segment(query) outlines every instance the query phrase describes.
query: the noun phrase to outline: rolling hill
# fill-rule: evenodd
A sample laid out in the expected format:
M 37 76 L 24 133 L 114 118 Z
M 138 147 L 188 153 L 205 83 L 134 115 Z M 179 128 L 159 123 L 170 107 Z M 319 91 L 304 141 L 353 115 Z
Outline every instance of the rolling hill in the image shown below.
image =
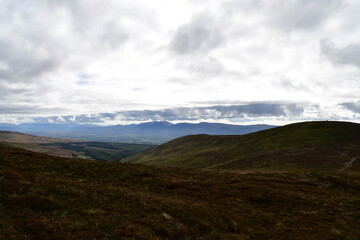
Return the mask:
M 128 157 L 153 147 L 152 145 L 141 144 L 119 143 L 95 142 L 88 142 L 72 140 L 53 138 L 44 137 L 14 132 L 4 131 L 0 131 L 0 145 L 6 145 L 34 151 L 39 153 L 43 153 L 55 156 L 91 159 L 109 161 L 118 161 L 123 158 Z
M 360 171 L 360 124 L 345 122 L 320 121 L 318 122 L 311 122 L 297 123 L 239 136 L 232 135 L 222 136 L 194 135 L 178 138 L 130 158 L 124 161 L 135 163 L 163 166 L 194 168 L 221 169 L 299 169 L 338 170 L 347 168 Z
M 119 239 L 139 239 L 160 240 L 164 239 L 245 240 L 249 239 L 266 240 L 270 239 L 283 240 L 291 239 L 296 240 L 312 239 L 335 240 L 357 240 L 360 236 L 358 221 L 360 217 L 360 178 L 357 172 L 287 173 L 252 173 L 209 170 L 166 168 L 125 163 L 96 161 L 56 157 L 7 146 L 0 146 L 0 239 L 13 240 L 27 240 L 50 239 L 54 240 Z

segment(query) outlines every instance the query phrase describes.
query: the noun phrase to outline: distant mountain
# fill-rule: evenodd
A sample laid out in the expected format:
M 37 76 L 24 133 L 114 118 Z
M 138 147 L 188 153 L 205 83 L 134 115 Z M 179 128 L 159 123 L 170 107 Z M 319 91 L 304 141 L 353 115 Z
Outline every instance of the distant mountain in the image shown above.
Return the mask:
M 195 168 L 230 169 L 296 169 L 339 170 L 347 168 L 360 170 L 360 124 L 344 122 L 304 122 L 270 129 L 240 136 L 232 135 L 217 136 L 201 135 L 194 135 L 178 138 L 149 150 L 126 160 L 129 162 L 163 166 Z
M 147 122 L 147 123 L 124 125 L 101 126 L 88 124 L 84 125 L 73 123 L 66 123 L 62 124 L 58 123 L 25 123 L 17 125 L 0 125 L 0 130 L 14 131 L 45 136 L 60 138 L 80 139 L 90 141 L 124 142 L 139 143 L 144 143 L 159 144 L 175 138 L 187 135 L 199 134 L 222 135 L 239 135 L 276 127 L 271 125 L 235 125 L 215 123 L 197 123 L 199 124 L 183 123 L 173 124 L 169 122 Z

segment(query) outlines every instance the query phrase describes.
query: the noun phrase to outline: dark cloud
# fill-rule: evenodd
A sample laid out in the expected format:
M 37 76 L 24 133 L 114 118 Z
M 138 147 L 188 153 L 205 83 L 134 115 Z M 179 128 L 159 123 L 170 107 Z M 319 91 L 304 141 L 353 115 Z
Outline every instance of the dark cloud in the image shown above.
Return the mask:
M 291 80 L 286 78 L 282 78 L 281 80 L 275 82 L 274 85 L 279 87 L 284 88 L 289 91 L 297 92 L 298 91 L 311 92 L 311 91 L 306 85 L 299 83 L 295 83 L 295 82 Z
M 11 82 L 27 82 L 40 80 L 42 75 L 57 69 L 68 56 L 67 42 L 62 39 L 57 33 L 61 24 L 55 17 L 51 15 L 46 2 L 36 1 L 30 3 L 26 1 L 21 4 L 10 3 L 13 1 L 1 3 L 8 11 L 0 11 L 0 19 L 1 17 L 0 27 L 2 30 L 0 37 L 0 80 L 5 80 Z
M 47 92 L 45 88 L 44 90 L 36 89 L 36 90 L 28 86 L 32 84 L 26 83 L 9 83 L 5 81 L 0 81 L 0 105 L 5 106 L 11 110 L 11 106 L 15 106 L 17 107 L 24 106 L 23 108 L 28 111 L 30 105 L 34 104 L 38 99 L 42 100 Z M 0 114 L 7 114 L 13 112 L 11 111 L 7 112 L 3 107 Z M 46 104 L 41 104 L 37 104 L 46 106 Z
M 242 72 L 230 70 L 224 66 L 224 64 L 216 58 L 209 56 L 211 57 L 197 59 L 187 60 L 185 63 L 179 64 L 181 68 L 185 69 L 190 75 L 190 77 L 195 77 L 198 82 L 201 82 L 202 79 L 206 81 L 212 78 L 219 78 L 224 79 L 228 77 L 233 77 L 238 79 L 242 77 Z M 194 82 L 190 80 L 191 81 L 180 81 L 176 83 L 184 84 L 188 85 L 189 84 L 194 84 Z M 169 80 L 173 81 L 174 79 Z
M 228 1 L 224 1 L 222 6 L 224 10 L 227 15 L 234 16 L 239 15 L 239 13 L 245 14 L 250 13 L 250 14 L 255 12 L 253 11 L 257 11 L 264 8 L 265 4 L 263 0 L 241 0 L 243 1 L 235 0 L 232 0 Z
M 225 72 L 226 72 L 226 70 L 224 66 L 215 58 L 211 57 L 206 59 L 205 60 L 196 62 L 195 64 L 190 66 L 190 70 L 196 74 L 201 76 L 208 77 L 217 76 Z
M 32 41 L 28 41 L 24 39 L 25 41 L 20 43 L 12 42 L 8 40 L 1 39 L 0 35 L 0 80 L 7 80 L 13 82 L 26 81 L 30 81 L 54 69 L 60 65 L 63 54 L 52 48 L 37 42 Z
M 71 116 L 57 116 L 46 118 L 36 118 L 35 121 L 40 122 L 66 122 L 89 123 L 98 123 L 112 121 L 116 120 L 121 121 L 185 121 L 202 119 L 203 120 L 211 120 L 228 119 L 254 117 L 293 117 L 300 116 L 304 111 L 304 107 L 302 104 L 288 103 L 271 103 L 261 102 L 259 103 L 252 103 L 241 105 L 219 106 L 186 108 L 175 108 L 159 110 L 126 111 L 114 113 L 106 113 Z
M 13 115 L 29 115 L 34 114 L 35 111 L 38 114 L 56 114 L 57 112 L 64 111 L 64 109 L 60 108 L 47 108 L 43 106 L 33 105 L 35 104 L 29 104 L 25 103 L 21 104 L 17 103 L 19 104 L 0 104 L 0 113 L 6 113 L 6 116 Z
M 360 42 L 356 43 L 351 43 L 345 46 L 339 47 L 333 42 L 328 39 L 322 39 L 320 41 L 321 53 L 330 61 L 335 65 L 352 65 L 358 67 L 360 67 Z
M 111 2 L 107 2 L 104 4 L 100 1 L 75 1 L 63 0 L 61 1 L 55 1 L 51 4 L 53 9 L 57 10 L 62 8 L 66 10 L 71 20 L 71 27 L 75 30 L 72 34 L 77 36 L 84 40 L 88 40 L 85 43 L 96 49 L 107 48 L 114 49 L 126 43 L 130 38 L 130 31 L 124 26 L 123 21 L 128 18 L 132 19 L 137 17 L 143 12 L 139 9 L 137 15 L 131 8 L 119 7 Z
M 176 53 L 181 54 L 192 54 L 200 52 L 207 52 L 219 46 L 224 43 L 225 39 L 221 24 L 218 23 L 214 16 L 206 13 L 203 13 L 192 17 L 191 21 L 179 27 L 176 32 L 175 35 L 170 44 L 170 49 Z
M 129 34 L 123 26 L 118 23 L 114 21 L 113 21 L 106 23 L 103 28 L 103 32 L 100 36 L 100 40 L 103 44 L 107 44 L 111 49 L 115 49 L 124 44 L 125 44 L 130 37 Z
M 355 113 L 360 113 L 360 101 L 356 102 L 349 102 L 341 103 L 340 105 L 349 110 Z
M 342 0 L 288 0 L 286 1 L 270 1 L 271 6 L 270 8 L 269 17 L 270 23 L 279 28 L 290 31 L 291 30 L 303 30 L 312 29 L 317 27 L 323 23 L 326 19 L 332 15 L 335 10 L 342 6 Z

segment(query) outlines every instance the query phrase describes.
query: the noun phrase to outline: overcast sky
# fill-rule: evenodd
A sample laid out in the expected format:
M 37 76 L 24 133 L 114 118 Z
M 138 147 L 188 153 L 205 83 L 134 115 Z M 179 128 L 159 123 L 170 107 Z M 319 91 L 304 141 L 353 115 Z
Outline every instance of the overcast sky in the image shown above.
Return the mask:
M 242 123 L 269 123 L 282 124 L 294 121 L 329 119 L 360 122 L 360 0 L 201 0 L 131 0 L 0 0 L 0 122 L 55 121 L 95 122 L 112 124 L 158 120 L 183 121 L 202 121 Z

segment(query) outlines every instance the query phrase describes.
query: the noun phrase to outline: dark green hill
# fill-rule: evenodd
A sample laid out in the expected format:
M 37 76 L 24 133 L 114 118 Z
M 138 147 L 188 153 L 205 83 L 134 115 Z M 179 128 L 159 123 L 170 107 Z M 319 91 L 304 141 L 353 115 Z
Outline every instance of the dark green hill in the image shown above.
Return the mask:
M 270 239 L 283 240 L 321 239 L 326 240 L 357 240 L 360 236 L 358 224 L 360 217 L 360 178 L 357 172 L 307 173 L 263 173 L 251 174 L 212 170 L 208 171 L 193 169 L 176 169 L 115 162 L 106 162 L 56 157 L 7 146 L 0 146 L 0 239 L 9 240 L 37 240 L 41 239 L 62 240 L 113 239 L 139 239 L 160 240 L 164 239 L 244 240 L 249 239 L 266 240 Z
M 162 166 L 169 166 L 193 168 L 243 169 L 298 169 L 339 170 L 345 168 L 356 170 L 360 170 L 360 124 L 345 122 L 322 121 L 320 122 L 310 122 L 298 123 L 244 135 L 228 135 L 224 136 L 194 135 L 178 138 L 130 158 L 128 162 Z

